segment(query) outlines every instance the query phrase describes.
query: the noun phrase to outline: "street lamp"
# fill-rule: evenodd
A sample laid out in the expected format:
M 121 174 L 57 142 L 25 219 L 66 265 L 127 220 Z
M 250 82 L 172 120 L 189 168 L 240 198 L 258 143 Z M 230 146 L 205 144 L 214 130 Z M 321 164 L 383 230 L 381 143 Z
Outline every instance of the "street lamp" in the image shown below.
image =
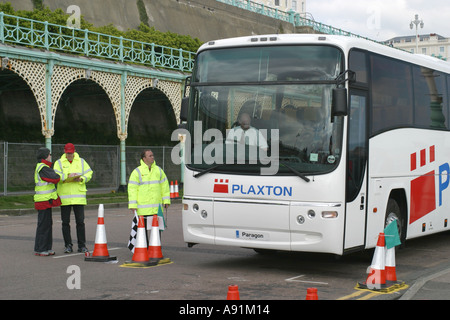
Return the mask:
M 415 20 L 411 21 L 410 24 L 410 29 L 413 29 L 414 24 L 416 27 L 416 53 L 418 53 L 418 26 L 420 25 L 421 28 L 423 28 L 424 24 L 423 20 L 419 20 L 418 15 L 417 13 L 415 16 Z

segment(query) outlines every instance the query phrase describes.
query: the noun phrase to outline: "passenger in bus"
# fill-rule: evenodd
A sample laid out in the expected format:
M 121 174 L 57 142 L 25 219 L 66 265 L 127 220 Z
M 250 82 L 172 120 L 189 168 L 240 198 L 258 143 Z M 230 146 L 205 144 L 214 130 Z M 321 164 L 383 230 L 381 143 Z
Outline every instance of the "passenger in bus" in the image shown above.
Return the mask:
M 257 129 L 251 126 L 251 118 L 248 113 L 242 113 L 239 117 L 238 121 L 239 125 L 229 130 L 226 140 L 226 144 L 230 144 L 236 141 L 238 143 L 257 146 L 264 150 L 268 150 L 268 145 L 266 140 L 262 133 Z

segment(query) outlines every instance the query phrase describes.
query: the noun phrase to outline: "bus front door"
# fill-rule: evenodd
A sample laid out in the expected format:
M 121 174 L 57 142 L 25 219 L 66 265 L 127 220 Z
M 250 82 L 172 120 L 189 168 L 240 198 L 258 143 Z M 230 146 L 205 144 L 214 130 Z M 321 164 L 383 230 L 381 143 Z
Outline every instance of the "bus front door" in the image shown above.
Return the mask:
M 359 90 L 350 90 L 350 109 L 348 121 L 348 136 L 347 140 L 348 144 L 347 158 L 346 187 L 346 211 L 345 228 L 344 251 L 358 248 L 364 246 L 365 233 L 366 227 L 366 194 L 367 176 L 366 172 L 367 166 L 367 122 L 366 118 L 367 114 L 367 93 Z

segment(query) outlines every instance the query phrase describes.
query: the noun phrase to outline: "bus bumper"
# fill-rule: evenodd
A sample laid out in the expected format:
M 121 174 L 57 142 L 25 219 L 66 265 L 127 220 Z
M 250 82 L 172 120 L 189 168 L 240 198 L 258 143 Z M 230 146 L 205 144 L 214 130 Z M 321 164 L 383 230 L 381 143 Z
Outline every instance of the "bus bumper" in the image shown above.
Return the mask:
M 200 198 L 195 199 L 183 198 L 183 236 L 186 243 L 222 245 L 275 250 L 330 253 L 341 255 L 343 251 L 343 244 L 344 214 L 342 206 L 338 203 L 319 203 L 305 202 L 245 200 Z

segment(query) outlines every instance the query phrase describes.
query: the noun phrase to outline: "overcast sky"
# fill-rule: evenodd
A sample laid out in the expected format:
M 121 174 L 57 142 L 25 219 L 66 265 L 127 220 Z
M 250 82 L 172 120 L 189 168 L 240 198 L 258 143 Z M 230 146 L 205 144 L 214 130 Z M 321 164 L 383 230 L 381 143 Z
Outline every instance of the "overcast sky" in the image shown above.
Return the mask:
M 428 0 L 424 1 L 418 0 L 306 0 L 306 11 L 312 14 L 315 21 L 330 25 L 374 40 L 383 41 L 398 36 L 415 35 L 415 25 L 411 31 L 410 26 L 410 22 L 415 19 L 415 15 L 419 14 L 419 20 L 423 20 L 424 24 L 423 30 L 419 27 L 419 34 L 437 33 L 445 37 L 450 37 L 450 0 Z

